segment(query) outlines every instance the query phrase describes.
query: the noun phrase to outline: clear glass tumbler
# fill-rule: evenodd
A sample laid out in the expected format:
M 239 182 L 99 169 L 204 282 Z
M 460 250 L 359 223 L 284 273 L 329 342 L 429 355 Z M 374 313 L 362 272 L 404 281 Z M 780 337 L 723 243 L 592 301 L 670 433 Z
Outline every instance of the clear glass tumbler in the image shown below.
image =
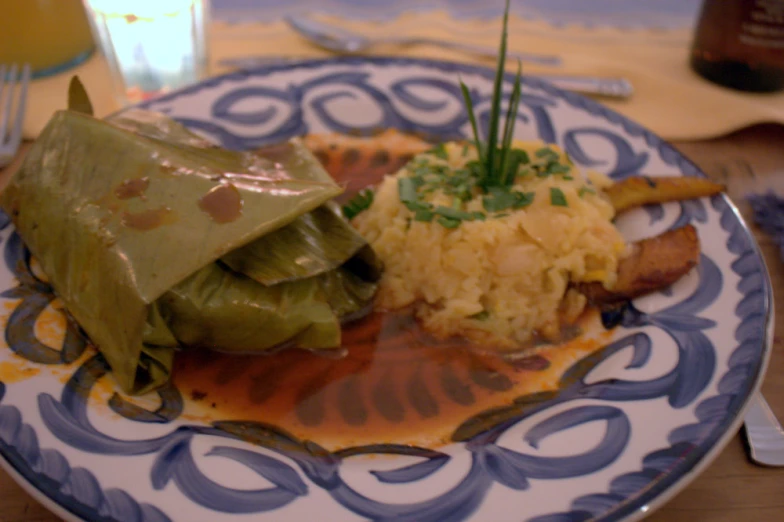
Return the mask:
M 207 26 L 209 14 L 209 0 L 84 0 L 95 39 L 108 62 L 118 100 L 123 105 L 139 102 L 198 81 L 206 76 L 208 67 Z

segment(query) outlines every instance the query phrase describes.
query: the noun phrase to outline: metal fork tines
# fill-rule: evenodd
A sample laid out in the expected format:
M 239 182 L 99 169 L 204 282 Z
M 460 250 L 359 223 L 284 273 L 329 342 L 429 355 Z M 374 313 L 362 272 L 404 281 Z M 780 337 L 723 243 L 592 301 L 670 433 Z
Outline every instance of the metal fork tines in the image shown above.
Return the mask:
M 18 150 L 21 142 L 27 93 L 31 72 L 30 66 L 26 64 L 21 69 L 21 75 L 16 64 L 11 65 L 10 70 L 3 63 L 0 67 L 0 167 L 4 167 L 12 161 Z

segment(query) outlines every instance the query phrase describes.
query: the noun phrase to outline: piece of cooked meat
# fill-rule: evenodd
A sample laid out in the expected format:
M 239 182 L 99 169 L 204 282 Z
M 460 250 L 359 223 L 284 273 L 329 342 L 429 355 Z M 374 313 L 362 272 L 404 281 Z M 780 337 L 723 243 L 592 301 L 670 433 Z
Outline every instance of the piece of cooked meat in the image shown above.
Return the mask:
M 576 283 L 575 288 L 586 296 L 589 303 L 599 306 L 617 304 L 667 287 L 674 283 L 698 264 L 700 253 L 700 244 L 696 229 L 690 224 L 677 229 L 667 231 L 657 236 L 634 243 L 631 254 L 619 262 L 617 282 L 611 290 L 606 289 L 601 283 Z

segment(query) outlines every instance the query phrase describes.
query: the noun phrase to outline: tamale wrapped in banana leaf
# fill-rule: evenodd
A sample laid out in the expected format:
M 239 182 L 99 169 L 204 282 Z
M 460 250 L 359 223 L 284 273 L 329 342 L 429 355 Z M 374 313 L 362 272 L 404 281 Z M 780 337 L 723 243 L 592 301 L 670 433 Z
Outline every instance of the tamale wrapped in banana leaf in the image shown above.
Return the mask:
M 298 139 L 257 153 L 231 151 L 214 146 L 165 115 L 134 109 L 103 121 L 74 111 L 57 112 L 31 148 L 23 164 L 1 196 L 0 201 L 69 312 L 107 359 L 118 382 L 127 393 L 144 393 L 167 381 L 176 350 L 197 348 L 254 353 L 285 346 L 329 351 L 340 347 L 340 323 L 368 310 L 381 270 L 373 251 L 343 218 L 331 199 L 342 191 Z

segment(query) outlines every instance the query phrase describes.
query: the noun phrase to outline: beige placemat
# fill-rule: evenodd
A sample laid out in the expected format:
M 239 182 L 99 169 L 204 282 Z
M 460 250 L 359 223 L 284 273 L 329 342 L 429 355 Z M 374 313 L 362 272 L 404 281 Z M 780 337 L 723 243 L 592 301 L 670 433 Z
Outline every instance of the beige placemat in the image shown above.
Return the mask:
M 742 93 L 716 86 L 700 78 L 689 69 L 687 62 L 690 34 L 686 30 L 669 31 L 598 29 L 579 27 L 554 27 L 547 24 L 513 17 L 510 22 L 510 50 L 556 54 L 564 57 L 564 66 L 557 69 L 531 65 L 524 68 L 524 73 L 556 73 L 598 76 L 624 76 L 634 84 L 635 94 L 630 100 L 601 99 L 605 104 L 645 126 L 665 138 L 675 140 L 695 140 L 719 136 L 756 123 L 767 122 L 784 123 L 784 93 L 766 94 Z M 221 74 L 230 70 L 217 65 L 220 59 L 248 55 L 296 57 L 327 57 L 329 53 L 311 45 L 293 32 L 283 22 L 238 24 L 214 23 L 210 26 L 211 75 Z M 55 110 L 65 107 L 67 84 L 72 74 L 79 74 L 92 98 L 99 117 L 119 108 L 111 90 L 107 68 L 101 56 L 97 54 L 84 64 L 59 76 L 35 81 L 31 88 L 25 132 L 25 137 L 34 138 Z M 434 12 L 425 14 L 403 16 L 391 22 L 379 23 L 326 19 L 356 30 L 375 35 L 427 35 L 496 47 L 499 39 L 500 21 L 452 20 L 446 13 Z M 492 60 L 475 59 L 462 53 L 426 46 L 404 48 L 378 46 L 371 54 L 425 57 L 492 65 Z

